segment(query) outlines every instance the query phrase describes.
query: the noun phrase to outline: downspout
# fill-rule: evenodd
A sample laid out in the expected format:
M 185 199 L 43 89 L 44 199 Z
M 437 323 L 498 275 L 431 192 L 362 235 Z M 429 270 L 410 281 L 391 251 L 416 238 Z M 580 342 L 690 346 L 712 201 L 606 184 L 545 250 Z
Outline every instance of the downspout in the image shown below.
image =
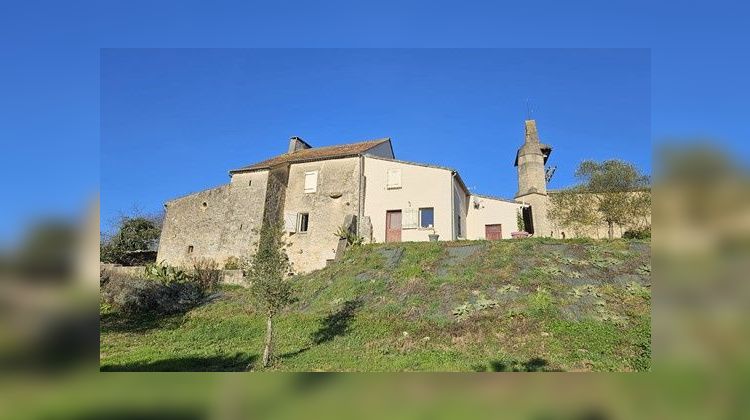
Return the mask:
M 364 213 L 363 208 L 365 200 L 364 199 L 364 194 L 362 189 L 364 182 L 364 156 L 360 155 L 359 177 L 358 204 L 358 211 L 357 218 L 356 231 L 357 237 L 361 237 L 361 226 L 363 214 Z
M 450 195 L 451 209 L 451 223 L 452 235 L 451 240 L 456 240 L 455 221 L 455 212 L 454 205 L 455 207 L 454 190 L 454 185 L 456 172 L 452 170 L 451 175 Z

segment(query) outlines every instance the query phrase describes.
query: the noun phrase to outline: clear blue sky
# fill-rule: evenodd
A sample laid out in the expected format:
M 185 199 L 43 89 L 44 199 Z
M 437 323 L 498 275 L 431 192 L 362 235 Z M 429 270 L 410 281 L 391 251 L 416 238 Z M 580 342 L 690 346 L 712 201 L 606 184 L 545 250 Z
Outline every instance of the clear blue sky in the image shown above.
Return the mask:
M 136 207 L 147 212 L 159 211 L 165 200 L 227 182 L 227 171 L 284 152 L 290 135 L 300 135 L 315 147 L 381 137 L 391 137 L 397 158 L 458 168 L 468 186 L 478 192 L 512 198 L 516 190 L 515 151 L 523 141 L 523 122 L 527 113 L 525 102 L 529 97 L 542 140 L 554 145 L 553 160 L 559 167 L 551 186 L 571 185 L 573 172 L 580 159 L 622 158 L 650 173 L 651 153 L 650 122 L 650 52 L 645 49 L 520 50 L 504 49 L 397 50 L 245 49 L 108 49 L 101 52 L 101 167 L 102 217 L 105 226 L 120 213 Z
M 750 146 L 741 140 L 750 136 L 747 118 L 750 65 L 743 40 L 747 38 L 746 11 L 741 2 L 725 1 L 684 3 L 624 1 L 598 2 L 506 2 L 384 1 L 367 4 L 338 1 L 318 2 L 259 2 L 137 1 L 5 1 L 0 16 L 0 48 L 3 64 L 0 68 L 0 137 L 4 146 L 0 171 L 8 200 L 0 207 L 0 244 L 16 236 L 35 217 L 46 214 L 79 214 L 86 198 L 99 187 L 100 48 L 147 47 L 553 47 L 651 47 L 652 80 L 651 136 L 656 142 L 666 137 L 705 135 L 743 159 L 750 157 Z M 313 131 L 308 120 L 262 140 L 280 142 L 292 132 L 322 143 L 381 134 L 394 136 L 398 156 L 411 159 L 407 143 L 422 138 L 409 135 L 404 127 L 335 127 L 331 121 Z M 562 163 L 562 143 L 571 139 L 554 131 L 562 129 L 553 98 L 522 92 L 535 102 L 542 136 L 557 147 L 555 158 Z M 249 127 L 248 120 L 237 126 L 228 118 L 190 122 L 199 134 L 210 130 L 197 124 L 217 124 L 210 134 L 219 140 L 242 134 L 243 140 L 261 139 L 229 130 Z M 513 114 L 492 113 L 492 119 L 481 118 L 483 128 L 508 133 L 523 116 L 523 105 L 513 98 Z M 484 179 L 468 172 L 464 162 L 442 154 L 436 161 L 450 163 L 462 171 L 471 185 L 485 189 L 479 182 Z M 198 168 L 193 172 L 225 181 L 223 164 L 219 173 Z M 385 114 L 359 119 L 364 125 L 389 118 Z M 458 117 L 454 125 L 479 120 L 480 114 Z M 420 120 L 420 125 L 436 133 L 440 126 Z M 195 188 L 215 183 L 210 179 L 195 179 Z M 320 130 L 345 134 L 352 130 L 352 136 L 323 136 Z M 104 209 L 117 207 L 103 197 Z M 448 110 L 451 103 L 430 104 Z M 182 192 L 180 186 L 164 196 Z M 139 200 L 131 196 L 127 208 Z M 244 156 L 235 156 L 236 162 L 245 162 Z M 425 89 L 418 83 L 408 89 Z M 493 106 L 505 107 L 499 99 Z

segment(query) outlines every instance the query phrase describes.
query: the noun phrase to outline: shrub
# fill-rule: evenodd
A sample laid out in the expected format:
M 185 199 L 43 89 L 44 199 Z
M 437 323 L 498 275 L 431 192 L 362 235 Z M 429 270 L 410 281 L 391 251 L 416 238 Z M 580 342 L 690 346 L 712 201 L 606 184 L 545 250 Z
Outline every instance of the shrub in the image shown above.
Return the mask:
M 623 233 L 623 238 L 628 239 L 651 239 L 651 230 L 650 226 L 639 229 L 629 229 Z
M 205 259 L 198 259 L 193 261 L 193 281 L 204 291 L 211 291 L 219 284 L 220 272 L 218 268 L 218 264 L 213 260 L 203 258 Z
M 241 269 L 243 263 L 239 258 L 234 256 L 230 256 L 225 260 L 224 267 L 225 270 L 236 270 Z
M 333 234 L 341 239 L 346 239 L 349 246 L 358 246 L 363 244 L 364 239 L 344 226 L 340 226 L 338 230 Z
M 118 275 L 102 272 L 100 283 L 102 306 L 128 317 L 150 315 L 162 315 L 183 312 L 195 306 L 218 284 L 219 276 L 218 264 L 211 260 L 198 260 L 193 263 L 193 272 L 189 273 L 177 267 L 161 264 L 149 264 L 145 267 L 143 277 L 135 277 Z
M 164 283 L 150 279 L 115 276 L 104 282 L 101 290 L 102 306 L 128 317 L 150 315 L 163 315 L 183 312 L 195 306 L 203 299 L 204 294 L 195 282 L 178 282 Z
M 191 280 L 190 276 L 183 270 L 176 267 L 163 264 L 152 263 L 145 266 L 145 277 L 149 279 L 156 280 L 164 284 L 179 283 L 186 282 Z

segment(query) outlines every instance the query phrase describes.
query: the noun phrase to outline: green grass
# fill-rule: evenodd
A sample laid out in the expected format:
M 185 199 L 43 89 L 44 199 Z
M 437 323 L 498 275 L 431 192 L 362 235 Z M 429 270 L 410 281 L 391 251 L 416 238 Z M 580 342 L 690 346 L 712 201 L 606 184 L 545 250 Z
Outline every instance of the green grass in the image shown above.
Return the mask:
M 592 370 L 597 371 L 642 371 L 650 369 L 650 272 L 642 268 L 650 265 L 650 255 L 631 251 L 627 240 L 614 241 L 529 239 L 491 242 L 414 243 L 369 245 L 351 249 L 343 260 L 320 271 L 293 279 L 298 300 L 276 319 L 275 362 L 271 370 L 290 371 L 540 371 Z M 183 314 L 154 319 L 126 320 L 102 306 L 100 358 L 102 370 L 218 371 L 260 370 L 257 361 L 262 349 L 265 324 L 262 314 L 256 313 L 246 288 L 223 286 L 218 297 Z M 449 263 L 448 246 L 482 245 L 477 253 Z M 596 297 L 573 291 L 584 282 L 598 282 Z M 399 263 L 391 264 L 383 254 L 400 246 L 404 250 Z M 464 304 L 471 308 L 471 313 L 458 319 L 452 312 Z M 584 280 L 569 274 L 581 270 Z M 629 281 L 616 281 L 627 274 Z M 640 283 L 632 283 L 635 275 Z

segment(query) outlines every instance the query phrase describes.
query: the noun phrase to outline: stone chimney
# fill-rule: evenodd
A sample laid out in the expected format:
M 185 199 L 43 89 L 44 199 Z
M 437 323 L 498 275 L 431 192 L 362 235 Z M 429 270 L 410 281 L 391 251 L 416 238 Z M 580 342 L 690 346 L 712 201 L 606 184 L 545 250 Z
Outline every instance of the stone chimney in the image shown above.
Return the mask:
M 288 154 L 294 153 L 299 150 L 308 149 L 312 147 L 301 138 L 296 136 L 292 136 L 289 141 Z
M 540 142 L 535 120 L 525 120 L 525 139 L 523 144 L 517 152 L 515 165 L 518 171 L 518 191 L 515 197 L 517 201 L 531 205 L 531 209 L 533 232 L 535 236 L 549 236 L 550 232 L 547 217 L 547 205 L 548 199 L 546 186 L 545 167 L 546 160 L 551 152 L 551 147 Z
M 525 143 L 540 143 L 536 126 L 535 120 L 525 120 Z

